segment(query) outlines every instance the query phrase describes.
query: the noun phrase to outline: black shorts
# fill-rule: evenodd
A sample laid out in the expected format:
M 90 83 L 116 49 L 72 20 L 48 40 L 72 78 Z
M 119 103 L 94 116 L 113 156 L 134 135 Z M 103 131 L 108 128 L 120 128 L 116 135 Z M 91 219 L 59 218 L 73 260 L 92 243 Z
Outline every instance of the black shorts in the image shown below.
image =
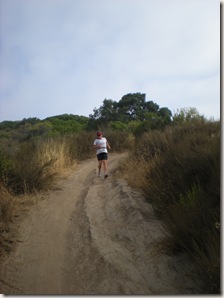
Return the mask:
M 101 153 L 97 154 L 97 157 L 98 161 L 103 160 L 107 160 L 108 158 L 108 154 L 103 152 L 104 153 Z

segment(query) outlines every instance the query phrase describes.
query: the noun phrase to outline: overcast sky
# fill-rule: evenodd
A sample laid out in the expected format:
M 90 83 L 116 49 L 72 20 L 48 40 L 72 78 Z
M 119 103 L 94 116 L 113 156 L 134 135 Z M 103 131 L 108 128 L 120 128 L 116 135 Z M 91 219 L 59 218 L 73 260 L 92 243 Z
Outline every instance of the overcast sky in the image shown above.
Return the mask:
M 216 0 L 0 0 L 0 120 L 20 120 L 31 117 L 44 118 L 65 113 L 88 116 L 93 112 L 94 107 L 99 108 L 105 98 L 119 101 L 124 94 L 137 92 L 146 93 L 146 101 L 152 100 L 161 107 L 167 107 L 173 112 L 185 107 L 194 107 L 207 118 L 219 119 L 220 115 L 220 1 Z

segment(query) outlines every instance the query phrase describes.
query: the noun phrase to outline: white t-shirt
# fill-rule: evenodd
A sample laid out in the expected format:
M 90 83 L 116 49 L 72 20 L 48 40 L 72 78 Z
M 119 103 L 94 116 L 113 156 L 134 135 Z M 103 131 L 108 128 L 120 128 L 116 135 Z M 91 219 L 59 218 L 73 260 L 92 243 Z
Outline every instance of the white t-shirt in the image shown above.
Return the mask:
M 101 153 L 108 153 L 107 146 L 107 139 L 104 137 L 100 138 L 102 139 L 95 139 L 93 145 L 101 146 L 101 148 L 97 149 L 96 152 L 97 155 Z

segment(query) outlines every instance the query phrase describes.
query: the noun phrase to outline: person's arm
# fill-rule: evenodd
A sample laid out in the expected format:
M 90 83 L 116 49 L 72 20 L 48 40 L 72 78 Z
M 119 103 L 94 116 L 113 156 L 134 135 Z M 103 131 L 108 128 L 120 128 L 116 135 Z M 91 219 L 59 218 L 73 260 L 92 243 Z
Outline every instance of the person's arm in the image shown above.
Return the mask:
M 97 145 L 94 141 L 93 145 L 93 149 L 100 149 L 101 147 L 101 145 Z
M 109 141 L 106 141 L 107 149 L 110 149 L 111 148 L 108 142 Z
M 96 140 L 95 140 L 93 144 L 93 149 L 97 149 Z

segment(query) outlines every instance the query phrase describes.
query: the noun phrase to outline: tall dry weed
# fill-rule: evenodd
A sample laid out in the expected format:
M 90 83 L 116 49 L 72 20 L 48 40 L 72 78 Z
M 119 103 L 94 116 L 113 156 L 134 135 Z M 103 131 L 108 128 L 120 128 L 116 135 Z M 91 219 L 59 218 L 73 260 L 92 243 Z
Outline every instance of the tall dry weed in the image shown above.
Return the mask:
M 147 163 L 145 163 L 143 159 L 134 160 L 129 156 L 121 165 L 120 163 L 119 171 L 122 175 L 123 179 L 125 179 L 128 183 L 130 185 L 134 188 L 141 190 L 145 187 L 147 186 L 147 181 L 146 177 L 147 169 Z
M 154 131 L 146 133 L 140 138 L 136 140 L 135 145 L 130 153 L 126 175 L 129 182 L 132 186 L 138 186 L 143 192 L 146 198 L 152 203 L 154 208 L 158 215 L 160 215 L 164 222 L 164 228 L 174 245 L 188 252 L 194 259 L 197 264 L 197 268 L 202 271 L 206 287 L 206 293 L 220 293 L 220 232 L 215 226 L 220 224 L 220 122 L 199 122 L 197 123 L 190 123 L 168 128 L 163 132 L 159 131 Z M 135 184 L 134 179 L 138 180 L 139 183 Z M 145 175 L 139 179 L 139 174 Z
M 44 190 L 50 187 L 54 181 L 55 175 L 73 163 L 70 156 L 69 151 L 68 143 L 66 139 L 61 137 L 55 138 L 35 138 L 29 141 L 23 142 L 17 145 L 13 155 L 11 155 L 11 160 L 13 164 L 13 169 L 10 173 L 7 178 L 7 183 L 8 187 L 16 193 L 23 193 Z
M 54 175 L 53 167 L 56 160 L 46 154 L 41 156 L 38 152 L 39 150 L 38 145 L 34 142 L 23 142 L 20 146 L 14 157 L 15 167 L 14 177 L 11 181 L 11 187 L 15 193 L 19 193 L 32 192 L 38 190 L 45 189 L 51 184 L 53 175 Z
M 107 139 L 111 146 L 111 152 L 122 152 L 130 150 L 133 147 L 135 139 L 132 133 L 130 133 L 126 131 L 117 131 L 109 130 L 106 134 Z
M 64 137 L 56 137 L 58 138 L 39 139 L 36 145 L 37 149 L 36 154 L 36 158 L 39 164 L 43 165 L 48 161 L 54 161 L 54 164 L 52 168 L 52 171 L 59 171 L 69 166 L 72 162 L 69 153 L 68 140 Z
M 194 126 L 173 127 L 172 131 L 168 130 L 164 132 L 153 132 L 145 136 L 140 140 L 144 148 L 135 149 L 132 153 L 132 158 L 139 159 L 142 155 L 144 158 L 144 163 L 148 163 L 148 169 L 146 175 L 148 182 L 148 187 L 144 189 L 146 197 L 151 201 L 161 210 L 174 201 L 179 201 L 180 196 L 187 193 L 194 184 L 199 184 L 203 189 L 205 194 L 212 194 L 213 199 L 212 202 L 218 205 L 220 197 L 219 191 L 220 187 L 220 137 L 218 129 L 214 137 L 209 136 L 212 129 L 212 124 L 206 124 L 208 125 Z M 209 200 L 204 200 L 210 203 Z
M 12 219 L 13 213 L 13 200 L 11 195 L 8 191 L 4 186 L 0 184 L 0 217 L 1 229 L 4 223 L 5 224 L 9 223 Z
M 14 202 L 12 196 L 4 186 L 0 184 L 0 258 L 4 253 L 4 252 L 8 250 L 10 245 L 9 244 L 8 239 L 9 229 L 9 225 L 13 218 L 14 206 Z
M 71 159 L 71 160 L 75 160 L 78 161 L 93 157 L 94 155 L 93 147 L 92 145 L 95 137 L 95 133 L 91 132 L 87 132 L 83 131 L 83 132 L 72 134 L 67 138 L 69 153 L 68 153 Z

